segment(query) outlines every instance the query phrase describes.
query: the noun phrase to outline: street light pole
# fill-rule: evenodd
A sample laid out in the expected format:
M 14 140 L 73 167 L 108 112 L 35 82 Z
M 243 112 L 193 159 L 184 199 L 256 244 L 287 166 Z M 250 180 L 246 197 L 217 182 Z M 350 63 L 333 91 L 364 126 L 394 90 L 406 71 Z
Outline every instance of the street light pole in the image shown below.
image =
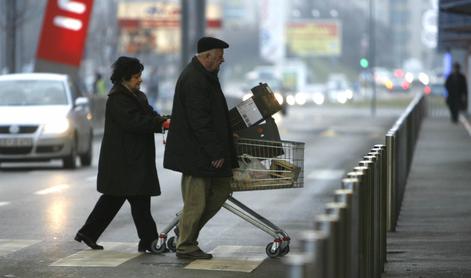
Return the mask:
M 8 73 L 16 73 L 16 26 L 17 22 L 16 0 L 8 0 L 5 2 L 6 10 L 6 62 Z
M 371 115 L 374 116 L 376 115 L 376 94 L 375 71 L 375 30 L 374 7 L 374 0 L 369 0 L 369 29 L 368 27 L 369 33 L 369 46 L 368 53 L 370 64 L 369 62 L 370 68 L 369 66 L 370 71 L 371 81 L 372 94 L 371 105 Z
M 197 40 L 205 34 L 206 18 L 205 14 L 206 6 L 206 0 L 181 0 L 181 68 L 184 68 L 188 62 L 192 53 L 196 50 L 193 47 Z

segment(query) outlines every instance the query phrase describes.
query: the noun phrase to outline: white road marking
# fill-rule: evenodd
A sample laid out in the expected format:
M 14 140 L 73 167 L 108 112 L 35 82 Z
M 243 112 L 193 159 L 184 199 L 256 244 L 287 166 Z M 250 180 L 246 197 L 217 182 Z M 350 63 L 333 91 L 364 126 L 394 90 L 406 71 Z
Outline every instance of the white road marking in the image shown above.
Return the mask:
M 70 186 L 67 184 L 61 184 L 54 186 L 41 190 L 35 192 L 36 195 L 44 195 L 48 194 L 57 193 L 61 192 L 69 188 Z
M 121 242 L 101 242 L 100 244 L 104 245 L 105 250 L 93 250 L 89 249 L 81 251 L 59 260 L 49 265 L 52 266 L 81 267 L 115 267 L 141 254 L 137 252 L 137 243 Z
M 461 123 L 463 124 L 469 135 L 470 137 L 471 135 L 471 126 L 470 124 L 464 116 L 460 114 L 459 117 Z
M 250 272 L 257 268 L 266 257 L 263 246 L 228 246 L 224 245 L 217 247 L 209 252 L 213 254 L 214 258 L 210 260 L 196 260 L 187 265 L 184 269 L 214 270 L 217 271 Z
M 4 201 L 2 202 L 0 202 L 0 206 L 5 206 L 10 204 L 10 202 Z
M 5 256 L 9 254 L 30 246 L 39 242 L 41 241 L 39 240 L 20 240 L 4 239 L 0 239 L 0 257 Z
M 341 179 L 344 176 L 345 172 L 344 170 L 336 169 L 318 169 L 320 170 L 315 170 L 310 172 L 307 176 L 308 179 L 327 180 Z

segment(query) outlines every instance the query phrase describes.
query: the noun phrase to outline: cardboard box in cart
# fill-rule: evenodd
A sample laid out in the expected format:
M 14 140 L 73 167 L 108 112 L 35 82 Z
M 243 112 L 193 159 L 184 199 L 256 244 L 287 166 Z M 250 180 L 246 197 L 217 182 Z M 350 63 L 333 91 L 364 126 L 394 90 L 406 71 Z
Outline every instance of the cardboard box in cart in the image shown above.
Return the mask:
M 282 109 L 281 105 L 277 101 L 270 87 L 265 83 L 260 83 L 259 85 L 251 89 L 253 96 L 237 105 L 229 111 L 231 124 L 234 132 L 240 130 L 257 125 Z

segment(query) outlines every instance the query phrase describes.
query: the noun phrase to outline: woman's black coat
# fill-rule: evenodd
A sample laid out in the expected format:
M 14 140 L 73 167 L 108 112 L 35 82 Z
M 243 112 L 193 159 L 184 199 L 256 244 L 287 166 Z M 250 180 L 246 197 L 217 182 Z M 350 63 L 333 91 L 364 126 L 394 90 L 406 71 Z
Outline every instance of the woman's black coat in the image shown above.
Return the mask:
M 162 131 L 162 123 L 164 119 L 148 105 L 146 96 L 142 92 L 132 93 L 125 87 L 121 85 L 114 85 L 110 92 L 106 104 L 104 135 L 101 146 L 98 169 L 97 190 L 104 194 L 117 196 L 160 195 L 160 189 L 155 162 L 155 152 L 154 133 Z
M 164 167 L 173 170 L 189 175 L 203 177 L 232 177 L 232 168 L 237 167 L 237 163 L 227 104 L 216 73 L 207 72 L 195 56 L 182 72 L 177 82 L 174 97 L 170 128 L 168 134 L 164 157 Z M 217 169 L 211 166 L 211 161 L 224 159 L 223 167 Z

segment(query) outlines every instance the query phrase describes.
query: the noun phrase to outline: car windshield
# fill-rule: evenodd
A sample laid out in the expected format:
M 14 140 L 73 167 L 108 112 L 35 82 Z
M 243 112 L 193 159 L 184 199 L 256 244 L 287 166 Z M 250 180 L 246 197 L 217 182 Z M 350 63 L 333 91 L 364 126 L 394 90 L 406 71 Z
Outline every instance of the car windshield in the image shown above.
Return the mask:
M 61 81 L 49 80 L 6 80 L 4 81 L 0 81 L 0 106 L 24 106 L 47 105 L 64 105 L 68 103 L 66 92 L 63 84 Z

